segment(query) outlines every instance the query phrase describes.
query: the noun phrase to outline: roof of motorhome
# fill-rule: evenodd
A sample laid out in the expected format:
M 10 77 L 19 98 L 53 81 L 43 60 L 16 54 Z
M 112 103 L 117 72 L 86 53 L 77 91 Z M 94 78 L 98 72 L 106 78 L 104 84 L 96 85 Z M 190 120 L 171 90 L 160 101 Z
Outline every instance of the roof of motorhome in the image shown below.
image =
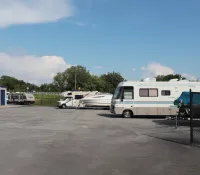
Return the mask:
M 10 94 L 22 95 L 22 94 L 26 94 L 33 95 L 32 93 L 20 92 L 13 92 Z
M 1 88 L 7 88 L 7 86 L 4 86 L 0 85 Z
M 126 81 L 119 83 L 118 86 L 123 86 L 127 85 L 128 86 L 132 86 L 133 84 L 136 85 L 185 85 L 194 84 L 200 86 L 200 82 L 196 82 L 184 81 L 155 81 L 157 82 L 151 81 L 147 82 L 139 81 Z

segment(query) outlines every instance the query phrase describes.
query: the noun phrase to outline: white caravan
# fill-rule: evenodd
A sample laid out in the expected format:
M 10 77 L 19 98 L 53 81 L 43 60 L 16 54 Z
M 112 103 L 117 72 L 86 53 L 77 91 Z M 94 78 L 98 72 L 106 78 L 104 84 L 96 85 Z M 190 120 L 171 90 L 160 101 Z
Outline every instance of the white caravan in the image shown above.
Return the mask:
M 196 92 L 200 92 L 200 82 L 189 82 L 191 81 L 173 79 L 173 80 L 167 82 L 145 81 L 147 82 L 131 81 L 120 82 L 113 96 L 110 108 L 111 113 L 118 114 L 122 114 L 125 118 L 133 117 L 133 115 L 176 115 L 178 111 L 178 108 L 174 106 L 174 100 L 180 96 L 183 91 L 188 91 L 191 89 Z
M 21 93 L 19 92 L 15 92 L 17 93 L 10 93 L 8 96 L 8 103 L 21 104 L 34 104 L 35 102 L 35 98 L 33 94 L 21 92 Z

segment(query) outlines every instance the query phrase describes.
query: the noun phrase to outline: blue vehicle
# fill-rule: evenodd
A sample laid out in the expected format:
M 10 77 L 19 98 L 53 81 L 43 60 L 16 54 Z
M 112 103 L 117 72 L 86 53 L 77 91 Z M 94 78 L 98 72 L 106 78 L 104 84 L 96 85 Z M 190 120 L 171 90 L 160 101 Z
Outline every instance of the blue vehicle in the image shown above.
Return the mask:
M 174 105 L 178 107 L 179 109 L 179 116 L 184 117 L 190 117 L 190 92 L 182 92 L 182 94 L 174 101 Z M 192 103 L 193 107 L 195 104 L 195 106 L 199 106 L 200 104 L 200 93 L 197 93 L 193 92 Z
M 179 106 L 179 105 L 188 106 L 190 105 L 190 92 L 182 92 L 182 94 L 174 101 L 174 105 Z
M 182 92 L 180 96 L 174 101 L 174 105 L 178 107 L 179 108 L 178 115 L 179 117 L 184 118 L 189 118 L 190 116 L 190 92 Z

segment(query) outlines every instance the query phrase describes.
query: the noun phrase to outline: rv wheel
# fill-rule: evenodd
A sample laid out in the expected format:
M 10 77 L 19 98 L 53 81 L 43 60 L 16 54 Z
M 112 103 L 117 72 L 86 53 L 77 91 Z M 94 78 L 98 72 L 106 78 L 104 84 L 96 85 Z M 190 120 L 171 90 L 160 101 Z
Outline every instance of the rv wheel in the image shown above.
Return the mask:
M 132 111 L 128 110 L 123 111 L 123 114 L 122 114 L 124 118 L 129 118 L 133 117 L 133 115 Z
M 63 109 L 66 108 L 66 104 L 63 104 L 62 107 Z

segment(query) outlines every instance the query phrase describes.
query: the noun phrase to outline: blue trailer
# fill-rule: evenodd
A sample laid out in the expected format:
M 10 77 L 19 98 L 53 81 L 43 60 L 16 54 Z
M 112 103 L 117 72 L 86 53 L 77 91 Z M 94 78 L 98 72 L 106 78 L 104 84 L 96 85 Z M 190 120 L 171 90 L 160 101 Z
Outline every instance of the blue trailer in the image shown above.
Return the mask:
M 7 99 L 6 101 L 7 97 L 7 88 L 3 86 L 0 86 L 0 106 L 6 106 L 7 104 Z

